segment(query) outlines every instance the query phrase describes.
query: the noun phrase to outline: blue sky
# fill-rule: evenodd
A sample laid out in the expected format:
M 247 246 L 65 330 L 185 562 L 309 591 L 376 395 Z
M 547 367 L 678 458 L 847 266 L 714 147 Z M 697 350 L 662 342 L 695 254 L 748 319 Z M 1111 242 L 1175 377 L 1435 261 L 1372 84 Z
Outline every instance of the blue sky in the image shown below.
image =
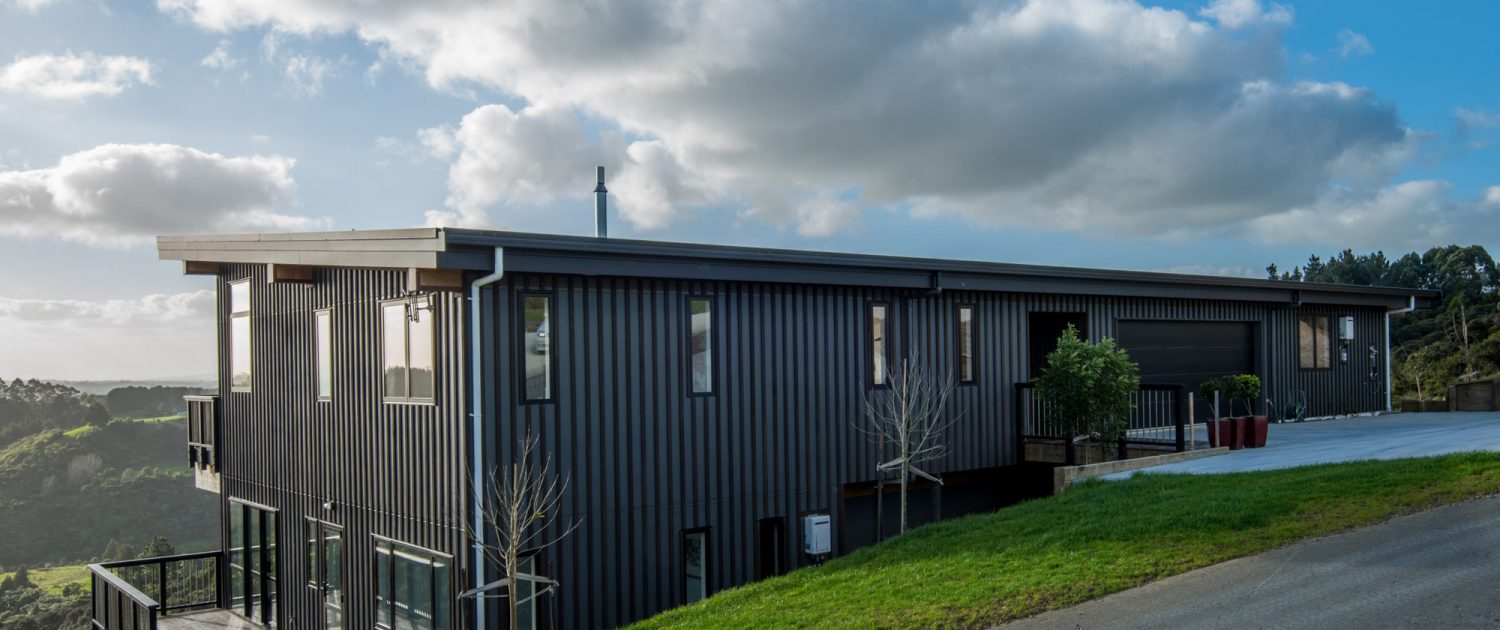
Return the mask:
M 1490 2 L 1118 2 L 1107 0 L 1040 2 L 702 4 L 517 2 L 363 3 L 351 8 L 297 0 L 160 0 L 156 5 L 92 0 L 0 0 L 0 348 L 0 377 L 168 377 L 209 373 L 212 348 L 205 282 L 156 259 L 149 236 L 161 232 L 469 225 L 580 234 L 591 231 L 592 166 L 610 166 L 614 236 L 1069 265 L 1247 275 L 1347 248 L 1401 252 L 1454 242 L 1495 245 L 1500 230 L 1500 82 L 1494 74 L 1500 6 Z

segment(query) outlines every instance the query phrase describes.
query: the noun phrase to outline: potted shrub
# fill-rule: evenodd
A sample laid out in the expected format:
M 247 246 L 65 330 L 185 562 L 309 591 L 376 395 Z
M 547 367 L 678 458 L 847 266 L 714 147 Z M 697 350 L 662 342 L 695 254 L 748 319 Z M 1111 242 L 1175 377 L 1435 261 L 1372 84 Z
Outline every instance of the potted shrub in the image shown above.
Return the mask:
M 1268 433 L 1269 417 L 1265 415 L 1254 415 L 1254 402 L 1259 399 L 1261 392 L 1261 382 L 1257 375 L 1241 374 L 1232 377 L 1232 400 L 1237 399 L 1243 402 L 1247 414 L 1239 419 L 1245 425 L 1243 430 L 1245 446 L 1257 448 L 1265 446 Z
M 1234 381 L 1229 377 L 1219 377 L 1203 382 L 1199 387 L 1199 393 L 1207 401 L 1213 401 L 1217 391 L 1221 404 L 1226 403 L 1230 406 L 1228 414 L 1223 413 L 1218 407 L 1214 408 L 1215 417 L 1208 422 L 1209 442 L 1212 447 L 1226 446 L 1233 450 L 1237 450 L 1243 447 L 1243 423 L 1236 422 L 1232 415 Z

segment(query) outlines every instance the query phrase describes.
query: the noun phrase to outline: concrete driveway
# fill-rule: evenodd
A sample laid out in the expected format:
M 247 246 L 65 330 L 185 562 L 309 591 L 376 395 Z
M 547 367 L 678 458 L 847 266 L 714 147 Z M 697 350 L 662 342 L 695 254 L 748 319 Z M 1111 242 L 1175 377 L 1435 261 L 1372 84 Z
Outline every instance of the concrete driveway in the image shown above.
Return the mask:
M 1299 543 L 1260 555 L 1239 559 L 1168 578 L 1083 604 L 1015 622 L 1002 628 L 1199 628 L 1500 628 L 1500 498 L 1489 498 L 1423 512 L 1343 534 Z
M 1450 412 L 1393 414 L 1371 417 L 1270 425 L 1266 448 L 1236 450 L 1222 455 L 1110 475 L 1104 478 L 1121 478 L 1140 472 L 1221 473 L 1284 468 L 1315 464 L 1361 460 L 1408 458 L 1478 450 L 1500 451 L 1500 412 Z

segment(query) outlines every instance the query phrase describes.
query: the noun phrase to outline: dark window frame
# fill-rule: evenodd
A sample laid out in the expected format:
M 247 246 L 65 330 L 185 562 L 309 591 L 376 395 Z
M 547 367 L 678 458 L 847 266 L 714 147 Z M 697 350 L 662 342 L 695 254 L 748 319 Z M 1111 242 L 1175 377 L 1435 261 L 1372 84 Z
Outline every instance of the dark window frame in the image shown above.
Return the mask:
M 977 367 L 978 363 L 975 357 L 978 344 L 976 331 L 977 309 L 974 304 L 965 302 L 956 303 L 955 314 L 954 342 L 956 382 L 960 385 L 975 385 L 977 381 Z M 963 320 L 963 314 L 964 310 L 969 310 L 969 326 L 968 330 L 969 340 L 969 372 L 968 377 L 964 378 L 962 371 L 964 357 L 963 352 L 964 335 Z
M 513 352 L 515 369 L 518 378 L 514 379 L 517 390 L 517 399 L 521 405 L 542 405 L 556 403 L 558 396 L 558 357 L 557 330 L 555 326 L 556 304 L 555 292 L 551 290 L 527 290 L 515 290 L 515 336 L 517 352 Z M 547 299 L 546 313 L 544 321 L 548 324 L 547 357 L 548 366 L 547 379 L 547 398 L 529 398 L 527 390 L 526 363 L 530 350 L 527 346 L 526 337 L 526 299 L 530 297 L 542 297 Z
M 703 573 L 700 577 L 703 587 L 703 599 L 710 597 L 714 591 L 712 587 L 710 561 L 712 557 L 710 553 L 712 541 L 711 527 L 707 526 L 691 528 L 682 529 L 679 536 L 680 544 L 679 551 L 681 560 L 680 565 L 681 571 L 680 575 L 681 579 L 679 591 L 680 600 L 684 605 L 689 604 L 687 586 L 688 582 L 687 543 L 689 535 L 703 534 Z
M 1334 316 L 1329 314 L 1303 313 L 1297 316 L 1297 332 L 1295 338 L 1297 345 L 1297 363 L 1299 371 L 1316 372 L 1331 371 L 1335 363 L 1333 359 L 1335 330 L 1332 330 L 1335 324 Z M 1318 326 L 1314 324 L 1313 366 L 1303 365 L 1301 352 L 1302 334 L 1302 322 L 1307 319 L 1323 320 L 1321 352 L 1318 342 Z M 1319 357 L 1325 361 L 1327 365 L 1319 366 Z
M 868 380 L 868 389 L 889 389 L 892 368 L 890 360 L 893 347 L 891 335 L 893 310 L 891 300 L 867 300 L 863 315 L 864 319 L 863 331 L 864 329 L 865 376 Z M 876 307 L 883 307 L 885 311 L 882 336 L 885 363 L 882 382 L 876 383 L 876 375 L 874 315 Z
M 429 591 L 433 614 L 432 625 L 435 630 L 452 630 L 462 609 L 455 592 L 455 587 L 459 584 L 454 556 L 378 534 L 371 534 L 371 570 L 378 573 L 382 546 L 386 549 L 386 554 L 392 560 L 386 570 L 390 572 L 393 586 L 389 604 L 391 608 L 391 626 L 386 626 L 376 622 L 372 622 L 373 627 L 382 630 L 391 630 L 399 624 L 396 620 L 398 608 L 394 585 L 395 554 L 400 551 L 409 556 L 421 556 L 427 560 L 429 572 Z M 434 565 L 439 561 L 445 562 L 448 574 L 449 598 L 447 611 L 448 627 L 444 628 L 438 625 L 436 617 L 439 600 L 437 584 L 438 569 Z M 372 602 L 378 602 L 380 584 L 378 577 L 373 582 Z M 374 616 L 378 620 L 378 611 Z
M 228 305 L 229 317 L 229 340 L 230 358 L 228 368 L 230 389 L 231 393 L 252 393 L 255 370 L 255 364 L 253 356 L 254 341 L 253 292 L 250 277 L 226 282 L 229 295 Z M 234 368 L 235 361 L 234 334 L 235 322 L 240 319 L 245 319 L 247 329 L 245 355 L 250 383 L 243 386 L 235 385 L 234 380 L 235 375 Z M 246 304 L 244 310 L 235 310 L 233 296 L 236 285 L 244 285 L 246 289 Z
M 684 301 L 684 320 L 687 324 L 684 365 L 686 374 L 688 397 L 709 397 L 716 396 L 719 390 L 718 349 L 718 336 L 716 332 L 718 325 L 717 316 L 719 311 L 715 295 L 687 295 Z M 698 391 L 694 390 L 693 355 L 692 306 L 695 301 L 707 301 L 710 324 L 707 334 L 708 338 L 709 360 L 708 368 L 709 374 L 708 391 Z
M 284 568 L 279 560 L 278 549 L 285 544 L 281 529 L 282 519 L 280 510 L 269 506 L 236 497 L 231 496 L 227 499 L 230 510 L 240 510 L 242 524 L 252 517 L 258 520 L 255 531 L 260 533 L 259 548 L 260 556 L 256 562 L 258 575 L 253 575 L 248 563 L 240 568 L 247 591 L 244 595 L 243 609 L 236 609 L 232 603 L 235 594 L 232 592 L 234 581 L 230 578 L 226 604 L 230 610 L 248 618 L 256 618 L 250 609 L 252 605 L 250 591 L 256 594 L 254 605 L 259 607 L 259 620 L 268 627 L 276 627 L 283 603 L 281 588 Z M 225 562 L 228 572 L 232 573 L 235 568 L 233 546 L 238 543 L 248 554 L 249 540 L 235 541 L 231 540 L 226 543 L 226 555 Z M 272 521 L 271 534 L 272 544 L 266 544 L 267 520 Z M 244 537 L 249 538 L 249 527 L 242 527 Z M 273 568 L 269 573 L 266 569 L 268 559 Z M 228 533 L 234 533 L 231 525 Z M 273 596 L 266 596 L 274 590 Z
M 331 402 L 333 399 L 336 380 L 334 376 L 334 356 L 333 347 L 335 339 L 333 311 L 332 307 L 313 310 L 314 377 L 314 397 L 316 401 L 322 403 Z M 329 331 L 327 348 L 322 348 L 319 324 L 320 317 L 326 317 Z M 328 361 L 327 367 L 329 382 L 329 389 L 326 395 L 321 391 L 324 367 L 322 363 L 323 355 L 326 350 Z
M 430 295 L 423 296 L 409 296 L 379 301 L 379 360 L 381 397 L 382 403 L 392 404 L 435 405 L 437 394 L 441 389 L 438 376 L 438 355 L 437 301 Z M 432 350 L 431 364 L 433 367 L 432 380 L 433 397 L 418 397 L 409 395 L 412 391 L 411 360 L 411 312 L 413 308 L 421 308 L 415 305 L 418 298 L 427 300 L 427 307 L 431 318 Z M 401 333 L 404 347 L 404 368 L 407 396 L 389 396 L 385 390 L 386 326 L 384 312 L 387 307 L 396 304 L 404 305 L 405 317 Z

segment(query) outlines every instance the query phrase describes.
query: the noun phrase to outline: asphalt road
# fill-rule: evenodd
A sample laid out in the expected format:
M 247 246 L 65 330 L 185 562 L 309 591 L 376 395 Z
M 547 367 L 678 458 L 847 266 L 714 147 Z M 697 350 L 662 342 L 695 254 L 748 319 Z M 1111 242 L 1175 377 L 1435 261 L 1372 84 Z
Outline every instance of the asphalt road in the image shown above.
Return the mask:
M 1317 628 L 1500 628 L 1500 498 L 1489 498 L 1420 513 L 1340 535 L 1320 539 L 1186 573 L 1080 605 L 1007 624 L 1002 628 Z

